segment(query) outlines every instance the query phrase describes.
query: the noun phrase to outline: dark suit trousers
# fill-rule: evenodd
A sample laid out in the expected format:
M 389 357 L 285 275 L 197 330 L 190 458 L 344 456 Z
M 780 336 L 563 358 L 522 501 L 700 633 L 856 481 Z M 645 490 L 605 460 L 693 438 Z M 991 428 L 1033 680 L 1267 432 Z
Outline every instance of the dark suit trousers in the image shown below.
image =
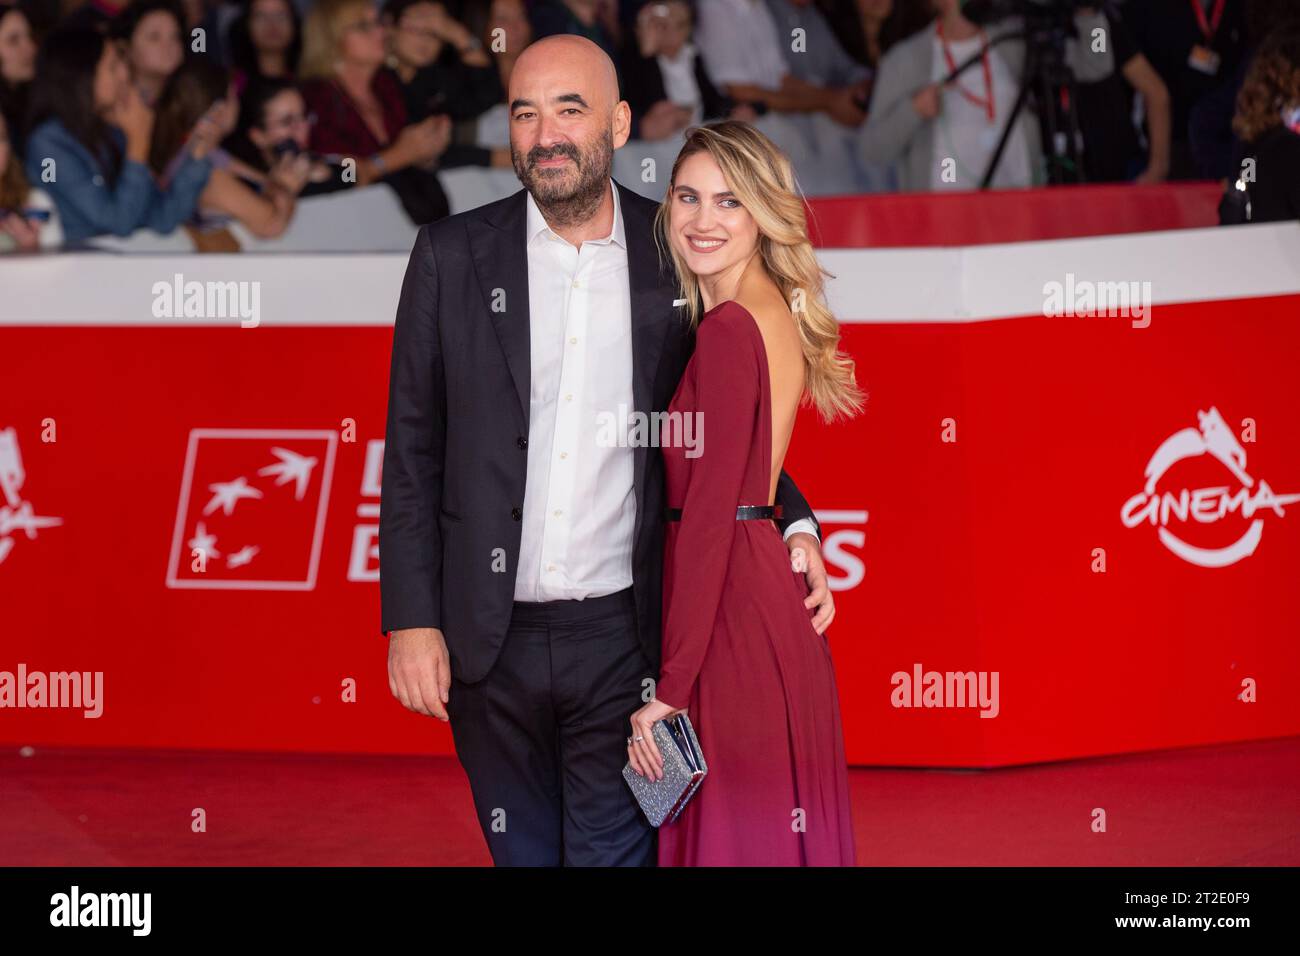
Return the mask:
M 484 680 L 468 685 L 453 677 L 447 709 L 458 757 L 468 776 L 480 825 L 497 866 L 654 866 L 657 833 L 646 820 L 621 774 L 627 759 L 628 717 L 642 705 L 643 680 L 654 676 L 636 637 L 634 605 L 631 588 L 616 594 L 578 601 L 514 602 L 511 622 L 498 659 Z

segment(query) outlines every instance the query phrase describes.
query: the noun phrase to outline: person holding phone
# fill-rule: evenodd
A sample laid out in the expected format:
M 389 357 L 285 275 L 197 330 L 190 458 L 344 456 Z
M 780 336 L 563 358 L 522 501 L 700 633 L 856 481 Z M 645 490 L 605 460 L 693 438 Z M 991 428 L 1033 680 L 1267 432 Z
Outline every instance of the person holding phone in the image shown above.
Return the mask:
M 264 78 L 250 83 L 241 96 L 239 129 L 227 142 L 231 153 L 244 162 L 252 173 L 244 177 L 253 189 L 261 190 L 283 172 L 290 170 L 298 157 L 305 157 L 308 165 L 307 181 L 298 195 L 309 196 L 338 191 L 355 185 L 344 175 L 343 156 L 320 154 L 310 151 L 310 132 L 316 117 L 307 111 L 305 100 L 295 82 L 280 78 Z
M 0 112 L 0 252 L 22 251 L 29 252 L 45 247 L 58 246 L 60 239 L 58 221 L 52 214 L 52 204 L 47 194 L 29 187 L 20 162 L 16 158 L 4 116 Z
M 214 233 L 237 221 L 256 238 L 269 239 L 281 236 L 292 220 L 298 196 L 310 174 L 310 159 L 301 155 L 286 156 L 269 171 L 260 190 L 251 189 L 245 180 L 258 174 L 220 147 L 212 151 L 213 171 L 188 224 L 200 233 Z M 215 140 L 222 141 L 237 127 L 238 103 L 226 71 L 208 61 L 196 58 L 173 75 L 161 97 L 151 154 L 151 165 L 166 184 L 185 161 L 185 145 L 192 131 L 210 124 Z
M 450 207 L 436 172 L 451 140 L 451 120 L 447 115 L 431 116 L 417 122 L 409 121 L 398 77 L 384 65 L 387 54 L 383 23 L 369 0 L 318 0 L 305 21 L 301 88 L 308 107 L 318 118 L 311 131 L 311 147 L 322 153 L 338 153 L 354 163 L 356 184 L 363 186 L 382 180 L 394 190 L 413 223 L 421 224 L 446 217 Z
M 198 127 L 186 142 L 186 155 L 167 186 L 161 186 L 147 165 L 155 116 L 130 81 L 127 67 L 114 44 L 98 31 L 86 29 L 60 29 L 51 34 L 43 47 L 33 92 L 33 127 L 25 146 L 25 170 L 28 180 L 48 190 L 57 206 L 66 242 L 78 242 L 100 235 L 128 236 L 141 227 L 168 234 L 191 215 L 213 169 L 209 153 L 216 145 L 215 128 Z

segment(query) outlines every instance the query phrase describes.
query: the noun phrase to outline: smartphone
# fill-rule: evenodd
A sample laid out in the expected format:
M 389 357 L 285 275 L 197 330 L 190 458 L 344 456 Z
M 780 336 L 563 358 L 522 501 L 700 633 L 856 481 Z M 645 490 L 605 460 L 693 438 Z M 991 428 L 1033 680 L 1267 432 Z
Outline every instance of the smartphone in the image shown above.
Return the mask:
M 275 143 L 272 147 L 272 151 L 277 158 L 288 155 L 293 156 L 299 155 L 302 151 L 297 141 L 291 138 L 286 138 Z

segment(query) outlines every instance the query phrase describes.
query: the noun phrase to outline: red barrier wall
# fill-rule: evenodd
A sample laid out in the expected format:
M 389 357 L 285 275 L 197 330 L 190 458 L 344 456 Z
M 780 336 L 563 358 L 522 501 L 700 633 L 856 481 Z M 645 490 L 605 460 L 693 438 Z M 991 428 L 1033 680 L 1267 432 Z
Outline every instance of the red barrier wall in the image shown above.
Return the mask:
M 866 248 L 922 246 L 955 246 L 1106 235 L 1215 226 L 1218 222 L 1217 206 L 1223 189 L 1218 182 L 1185 182 L 1154 185 L 1108 184 L 1030 189 L 941 193 L 906 193 L 809 199 L 809 223 L 816 245 L 831 248 Z
M 846 325 L 843 336 L 871 398 L 864 418 L 829 429 L 805 415 L 786 464 L 823 515 L 839 610 L 831 630 L 850 762 L 861 764 L 988 766 L 1299 733 L 1300 701 L 1291 690 L 1300 667 L 1300 507 L 1275 506 L 1211 521 L 1170 519 L 1166 528 L 1189 545 L 1216 550 L 1262 528 L 1253 553 L 1225 567 L 1201 567 L 1173 553 L 1150 523 L 1126 528 L 1120 512 L 1144 487 L 1144 469 L 1166 438 L 1193 429 L 1155 489 L 1300 494 L 1299 296 L 1161 307 L 1158 320 L 1139 332 L 1125 319 L 1018 319 L 970 323 Z M 373 549 L 391 327 L 274 328 L 11 327 L 0 330 L 8 363 L 0 396 L 0 430 L 12 426 L 26 473 L 4 520 L 9 549 L 0 567 L 0 670 L 103 671 L 105 708 L 98 720 L 62 709 L 0 709 L 3 743 L 321 751 L 451 752 L 449 728 L 405 711 L 388 693 Z M 891 674 L 927 670 L 998 672 L 998 716 L 982 719 L 977 709 L 894 707 Z M 195 589 L 185 559 L 201 518 L 223 554 Z M 1230 434 L 1212 439 L 1241 474 L 1197 444 L 1198 413 L 1219 412 Z M 275 449 L 316 458 L 302 489 L 263 469 L 289 459 Z M 204 514 L 216 485 L 239 477 L 262 494 Z M 251 581 L 312 581 L 310 589 L 255 590 Z M 1258 683 L 1258 703 L 1239 701 L 1246 679 Z M 355 681 L 356 703 L 341 700 L 344 684 Z M 1106 573 L 1094 572 L 1095 548 L 1104 550 Z M 1255 422 L 1254 442 L 1242 437 L 1244 419 Z M 39 515 L 62 523 L 35 529 Z

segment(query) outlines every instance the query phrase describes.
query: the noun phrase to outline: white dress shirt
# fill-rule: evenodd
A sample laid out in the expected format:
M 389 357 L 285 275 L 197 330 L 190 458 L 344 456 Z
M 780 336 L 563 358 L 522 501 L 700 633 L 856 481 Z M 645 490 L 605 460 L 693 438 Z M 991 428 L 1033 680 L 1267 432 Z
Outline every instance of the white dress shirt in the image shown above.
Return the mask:
M 610 180 L 615 215 L 610 235 L 574 246 L 551 230 L 530 194 L 527 198 L 527 243 L 531 363 L 526 485 L 514 600 L 534 602 L 595 597 L 613 593 L 632 586 L 632 557 L 636 512 L 634 485 L 634 447 L 626 438 L 631 425 L 624 417 L 633 410 L 633 366 L 630 294 L 626 238 L 618 191 Z M 614 415 L 624 440 L 614 443 L 601 430 L 602 416 Z M 799 531 L 815 533 L 811 521 L 801 520 L 788 527 L 786 537 Z
M 688 125 L 698 125 L 703 119 L 702 97 L 695 73 L 695 63 L 697 52 L 694 46 L 689 42 L 682 45 L 674 59 L 661 54 L 657 58 L 667 99 L 676 105 L 690 108 L 693 112 Z
M 700 0 L 694 42 L 703 58 L 710 80 L 719 88 L 730 84 L 753 85 L 772 90 L 780 89 L 783 76 L 789 72 L 781 47 L 789 38 L 782 35 L 765 0 Z
M 977 64 L 966 70 L 955 83 L 941 90 L 941 109 L 935 123 L 930 188 L 934 191 L 958 191 L 975 189 L 983 175 L 1019 93 L 1019 83 L 995 47 L 988 54 L 995 117 L 990 122 L 985 107 L 973 104 L 962 95 L 960 85 L 979 98 L 988 97 L 981 65 Z M 1033 185 L 1033 176 L 1024 124 L 1018 120 L 993 180 L 993 188 L 1023 188 Z M 948 40 L 948 47 L 955 63 L 961 64 L 978 53 L 987 39 L 982 33 L 965 40 Z M 949 73 L 941 39 L 934 35 L 931 80 L 940 81 Z M 955 176 L 949 182 L 944 179 L 945 160 L 955 160 Z
M 633 408 L 633 365 L 627 245 L 618 195 L 612 180 L 614 223 L 607 237 L 582 243 L 580 250 L 551 230 L 531 195 L 527 196 L 527 241 L 531 370 L 527 471 L 520 555 L 514 599 L 524 601 L 579 599 L 612 593 L 631 586 L 633 538 L 636 515 L 634 488 L 634 448 L 627 443 L 598 442 L 599 414 Z

